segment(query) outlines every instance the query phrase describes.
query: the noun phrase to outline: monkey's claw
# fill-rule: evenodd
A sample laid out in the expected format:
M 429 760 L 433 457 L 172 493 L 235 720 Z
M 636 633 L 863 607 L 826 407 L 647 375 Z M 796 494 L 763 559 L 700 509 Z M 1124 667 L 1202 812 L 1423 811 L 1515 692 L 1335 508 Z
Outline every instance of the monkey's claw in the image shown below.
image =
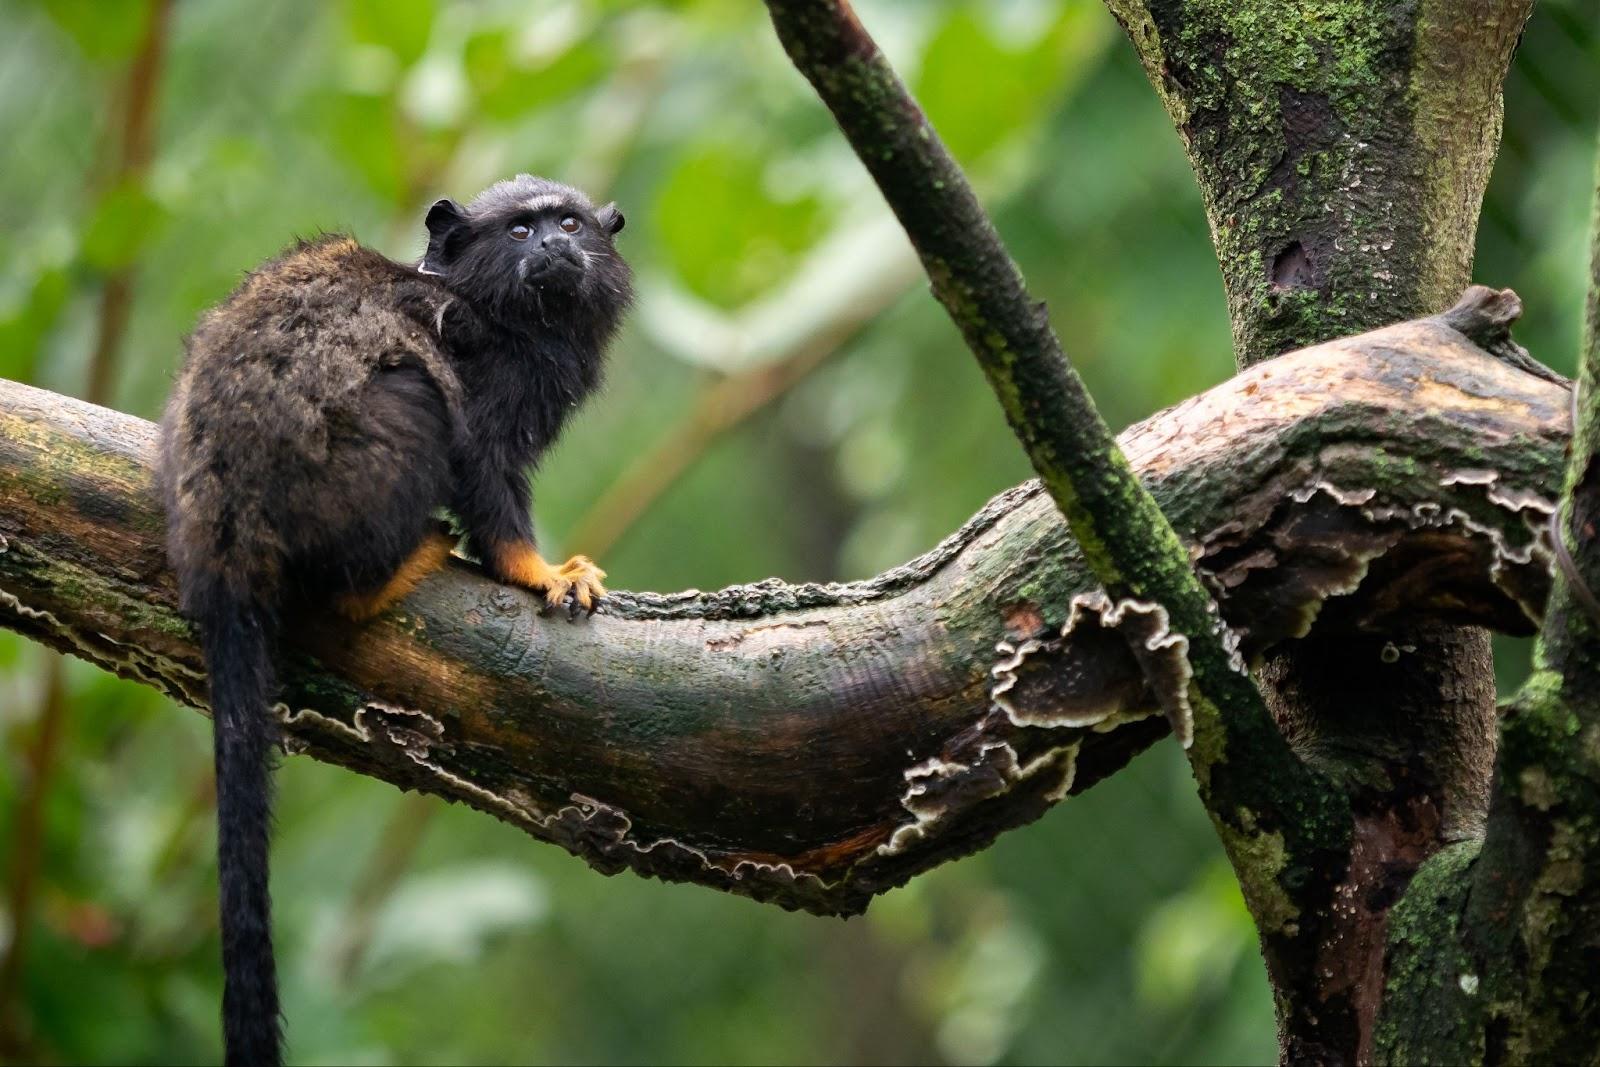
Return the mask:
M 568 621 L 576 621 L 582 612 L 587 617 L 591 617 L 601 608 L 602 598 L 593 596 L 589 605 L 586 609 L 580 602 L 575 589 L 568 592 L 564 601 Z

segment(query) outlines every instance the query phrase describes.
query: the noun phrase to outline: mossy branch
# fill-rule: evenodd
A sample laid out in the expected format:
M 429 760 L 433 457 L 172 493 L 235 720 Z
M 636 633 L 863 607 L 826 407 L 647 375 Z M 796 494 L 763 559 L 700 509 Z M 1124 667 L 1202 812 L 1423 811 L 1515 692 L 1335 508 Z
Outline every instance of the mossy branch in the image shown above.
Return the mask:
M 1348 803 L 1344 795 L 1295 754 L 1281 735 L 1172 526 L 1130 467 L 1063 351 L 1042 304 L 1035 302 L 963 174 L 902 82 L 844 0 L 768 0 L 768 7 L 783 47 L 829 109 L 899 219 L 922 260 L 934 292 L 971 348 L 1040 479 L 1063 514 L 1092 572 L 1119 610 L 1139 620 L 1129 631 L 1135 652 L 1187 749 L 1201 793 L 1268 949 L 1268 964 L 1291 951 L 1287 944 L 1311 937 L 1314 924 L 1299 921 L 1306 897 L 1304 872 L 1341 870 L 1351 833 Z
M 374 777 L 464 802 L 568 848 L 605 872 L 629 868 L 828 914 L 861 910 L 872 895 L 946 859 L 973 851 L 1114 771 L 1168 731 L 1121 632 L 1147 621 L 1135 612 L 1114 617 L 1050 499 L 1032 483 L 1004 494 L 930 554 L 867 582 L 838 586 L 755 585 L 667 596 L 617 593 L 612 610 L 582 624 L 538 617 L 534 599 L 457 562 L 386 615 L 359 629 L 317 618 L 296 623 L 286 652 L 285 731 L 292 748 Z M 1567 392 L 1490 357 L 1441 320 L 1425 320 L 1298 354 L 1251 372 L 1130 429 L 1120 440 L 1136 469 L 1179 529 L 1249 657 L 1300 634 L 1330 612 L 1373 632 L 1401 619 L 1445 618 L 1529 633 L 1548 589 L 1539 542 L 1565 447 Z M 21 385 L 0 382 L 0 624 L 200 706 L 205 695 L 199 650 L 175 603 L 151 472 L 154 427 L 139 420 Z

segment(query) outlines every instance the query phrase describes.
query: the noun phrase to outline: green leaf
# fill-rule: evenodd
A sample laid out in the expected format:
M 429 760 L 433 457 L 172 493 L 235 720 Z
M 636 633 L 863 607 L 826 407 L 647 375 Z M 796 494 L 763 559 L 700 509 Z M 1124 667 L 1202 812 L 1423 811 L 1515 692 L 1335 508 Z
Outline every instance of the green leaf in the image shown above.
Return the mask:
M 689 289 L 705 299 L 724 306 L 738 306 L 768 289 L 791 272 L 801 254 L 821 235 L 824 220 L 821 202 L 811 194 L 780 200 L 768 189 L 767 158 L 730 146 L 716 146 L 683 158 L 660 188 L 653 215 L 666 258 Z
M 39 0 L 40 5 L 55 24 L 69 35 L 87 57 L 98 60 L 113 60 L 131 55 L 137 47 L 143 35 L 151 5 L 145 0 Z
M 609 53 L 595 38 L 581 40 L 553 56 L 532 59 L 523 54 L 514 35 L 505 28 L 474 34 L 466 43 L 463 56 L 464 69 L 480 114 L 493 119 L 512 119 L 528 113 L 596 83 L 612 65 Z
M 1224 985 L 1249 942 L 1254 928 L 1231 869 L 1221 860 L 1213 862 L 1188 889 L 1164 904 L 1145 923 L 1138 940 L 1136 956 L 1141 997 L 1147 1004 L 1175 1011 L 1203 996 L 1214 996 Z
M 914 88 L 917 98 L 954 155 L 964 162 L 974 160 L 1057 105 L 1059 92 L 1069 79 L 1081 74 L 1090 59 L 1104 46 L 1107 22 L 1094 4 L 1070 4 L 1034 38 L 1017 41 L 1002 38 L 977 7 L 964 6 L 951 13 L 927 44 Z
M 0 377 L 26 382 L 34 380 L 38 363 L 40 345 L 46 335 L 54 328 L 64 309 L 70 289 L 67 271 L 60 267 L 43 269 L 35 278 L 27 296 L 15 308 L 0 316 Z
M 391 50 L 404 66 L 414 63 L 426 49 L 437 12 L 437 0 L 346 0 L 346 19 L 352 38 L 360 43 L 377 45 Z
M 158 229 L 165 216 L 164 210 L 137 180 L 127 180 L 113 188 L 102 197 L 97 205 L 83 239 L 81 254 L 85 263 L 102 270 L 110 270 L 126 266 L 134 261 Z
M 313 120 L 326 131 L 326 142 L 339 159 L 361 178 L 369 189 L 390 201 L 397 199 L 403 186 L 401 147 L 398 142 L 392 96 L 330 91 L 310 102 Z

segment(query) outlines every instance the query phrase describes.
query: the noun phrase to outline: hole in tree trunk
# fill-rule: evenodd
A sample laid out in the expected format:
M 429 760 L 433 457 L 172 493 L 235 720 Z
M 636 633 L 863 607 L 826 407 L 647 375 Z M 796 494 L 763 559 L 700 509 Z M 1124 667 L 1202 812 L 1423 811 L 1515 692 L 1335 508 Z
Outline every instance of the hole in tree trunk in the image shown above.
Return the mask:
M 1301 242 L 1293 241 L 1274 258 L 1269 278 L 1273 285 L 1280 288 L 1310 288 L 1314 286 L 1312 265 L 1308 253 Z

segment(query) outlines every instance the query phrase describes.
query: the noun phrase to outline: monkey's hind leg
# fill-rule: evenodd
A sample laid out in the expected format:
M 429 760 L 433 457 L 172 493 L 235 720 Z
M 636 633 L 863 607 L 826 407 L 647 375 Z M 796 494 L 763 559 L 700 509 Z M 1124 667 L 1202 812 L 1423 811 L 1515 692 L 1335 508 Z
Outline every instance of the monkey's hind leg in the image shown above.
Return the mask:
M 439 531 L 432 531 L 424 540 L 402 563 L 392 576 L 380 587 L 372 592 L 343 594 L 334 600 L 334 610 L 352 621 L 362 622 L 371 619 L 408 594 L 425 577 L 445 565 L 455 544 L 455 539 Z

